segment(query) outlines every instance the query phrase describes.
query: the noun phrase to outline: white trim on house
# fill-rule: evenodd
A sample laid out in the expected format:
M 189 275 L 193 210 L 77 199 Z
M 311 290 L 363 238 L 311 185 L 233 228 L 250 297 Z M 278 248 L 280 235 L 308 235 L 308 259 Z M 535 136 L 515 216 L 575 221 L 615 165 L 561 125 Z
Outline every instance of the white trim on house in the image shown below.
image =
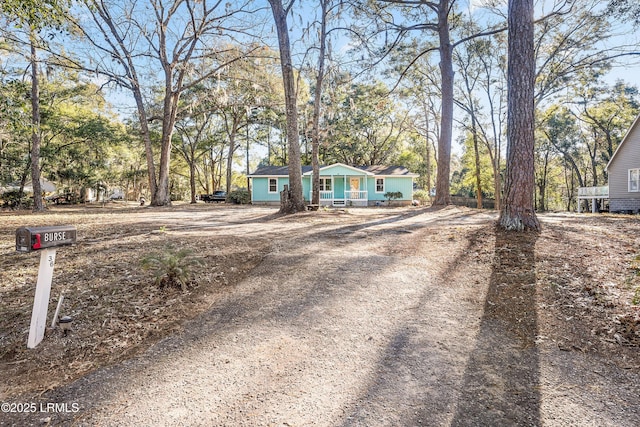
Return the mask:
M 375 193 L 379 194 L 383 194 L 385 193 L 386 181 L 385 177 L 377 176 L 375 178 Z M 382 189 L 380 192 L 378 189 L 378 180 L 382 180 Z
M 278 177 L 268 177 L 268 182 L 267 180 L 268 188 L 268 194 L 274 194 L 278 193 Z M 275 180 L 275 189 L 276 190 L 272 191 L 271 182 L 272 179 Z
M 319 176 L 319 180 L 320 192 L 325 191 L 332 192 L 333 186 L 333 178 L 330 176 L 321 176 L 320 178 Z
M 628 192 L 640 192 L 640 168 L 631 168 L 633 169 L 628 169 Z M 635 179 L 633 179 L 632 174 L 634 174 L 635 172 Z

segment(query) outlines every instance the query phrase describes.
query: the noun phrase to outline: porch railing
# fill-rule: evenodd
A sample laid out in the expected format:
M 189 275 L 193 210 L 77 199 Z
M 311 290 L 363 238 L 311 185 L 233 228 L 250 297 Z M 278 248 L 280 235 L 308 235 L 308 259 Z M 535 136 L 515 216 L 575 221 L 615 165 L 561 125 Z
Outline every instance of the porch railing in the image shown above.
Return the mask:
M 593 197 L 598 198 L 607 198 L 609 195 L 609 186 L 600 186 L 596 187 L 578 187 L 578 198 L 591 198 Z
M 587 200 L 587 205 L 589 200 L 591 200 L 591 212 L 596 213 L 598 209 L 598 205 L 596 202 L 597 199 L 605 199 L 609 198 L 609 186 L 601 186 L 597 187 L 578 187 L 578 200 L 577 209 L 578 213 L 581 213 L 581 200 Z
M 345 198 L 348 200 L 355 200 L 359 201 L 363 200 L 367 200 L 368 196 L 368 192 L 359 190 L 358 191 L 350 190 L 349 191 L 345 191 Z
M 320 191 L 320 203 L 324 205 L 338 205 L 342 206 L 345 205 L 351 201 L 356 202 L 367 202 L 368 198 L 368 191 L 358 191 L 348 190 L 344 192 L 344 198 L 336 198 L 334 191 Z
M 334 195 L 333 191 L 321 191 L 319 192 L 320 196 L 320 201 L 323 202 L 332 202 Z

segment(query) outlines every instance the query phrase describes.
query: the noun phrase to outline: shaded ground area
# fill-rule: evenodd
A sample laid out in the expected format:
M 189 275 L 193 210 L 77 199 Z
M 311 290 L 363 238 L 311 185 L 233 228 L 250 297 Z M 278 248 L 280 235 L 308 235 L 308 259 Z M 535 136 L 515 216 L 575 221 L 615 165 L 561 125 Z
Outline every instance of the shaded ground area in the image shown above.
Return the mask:
M 307 213 L 281 219 L 270 209 L 188 206 L 160 210 L 126 209 L 100 213 L 91 210 L 52 212 L 41 217 L 2 216 L 2 234 L 10 234 L 27 219 L 55 223 L 81 217 L 78 246 L 60 251 L 56 278 L 64 279 L 78 319 L 76 329 L 66 338 L 53 330 L 41 345 L 46 355 L 24 349 L 33 290 L 23 256 L 13 255 L 11 239 L 2 240 L 3 268 L 0 278 L 3 316 L 8 312 L 20 327 L 2 326 L 1 399 L 6 402 L 68 403 L 78 410 L 0 414 L 1 424 L 106 425 L 319 425 L 323 426 L 472 425 L 640 425 L 640 377 L 636 258 L 640 251 L 640 224 L 634 217 L 554 215 L 543 216 L 543 234 L 516 235 L 499 232 L 492 213 L 467 209 L 361 209 Z M 146 244 L 191 246 L 207 261 L 190 292 L 158 291 L 135 263 Z M 50 359 L 52 367 L 39 365 Z M 113 347 L 116 336 L 122 347 Z

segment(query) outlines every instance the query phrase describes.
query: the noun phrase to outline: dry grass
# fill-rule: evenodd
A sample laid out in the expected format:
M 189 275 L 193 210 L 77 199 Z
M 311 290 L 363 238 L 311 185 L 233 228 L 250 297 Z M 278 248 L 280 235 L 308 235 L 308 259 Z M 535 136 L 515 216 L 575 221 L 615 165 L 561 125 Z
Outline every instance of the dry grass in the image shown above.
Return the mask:
M 204 311 L 223 295 L 233 291 L 234 285 L 251 271 L 278 242 L 265 234 L 246 232 L 235 235 L 217 234 L 214 227 L 193 225 L 189 233 L 166 225 L 169 217 L 177 215 L 175 207 L 154 211 L 137 207 L 122 205 L 108 208 L 77 207 L 59 207 L 38 215 L 27 212 L 0 212 L 0 253 L 3 261 L 0 276 L 0 398 L 22 394 L 36 394 L 69 382 L 98 367 L 113 364 L 144 350 L 160 339 L 179 330 L 185 321 Z M 575 216 L 558 214 L 543 216 L 543 232 L 535 238 L 518 239 L 496 248 L 495 262 L 501 263 L 506 276 L 510 274 L 508 265 L 519 265 L 521 253 L 529 251 L 545 320 L 558 331 L 554 338 L 561 349 L 602 352 L 606 354 L 627 351 L 640 345 L 640 324 L 638 260 L 640 253 L 640 221 L 634 217 L 608 216 Z M 16 254 L 14 246 L 15 228 L 26 225 L 57 225 L 74 224 L 78 229 L 78 244 L 58 250 L 49 310 L 50 319 L 61 293 L 65 295 L 62 314 L 74 317 L 73 331 L 65 337 L 59 329 L 47 329 L 45 340 L 33 351 L 26 348 L 38 263 L 38 254 Z M 140 261 L 147 253 L 169 247 L 192 250 L 203 263 L 193 266 L 193 285 L 185 292 L 175 288 L 159 289 L 152 274 L 141 268 Z M 276 223 L 311 235 L 313 224 L 344 221 L 346 215 L 351 223 L 357 223 L 357 215 L 315 212 L 298 215 Z M 447 245 L 470 246 L 466 238 L 459 238 L 453 226 L 430 237 L 445 236 Z M 217 209 L 221 216 L 231 215 L 226 207 L 197 206 L 181 208 L 186 218 L 194 212 Z M 258 218 L 246 223 L 266 229 L 272 226 Z M 403 247 L 408 254 L 417 248 Z M 469 277 L 470 284 L 477 278 Z
M 1 213 L 0 248 L 2 267 L 0 274 L 0 352 L 0 397 L 22 393 L 40 392 L 68 382 L 97 367 L 111 364 L 130 356 L 180 328 L 182 323 L 206 309 L 220 294 L 227 291 L 261 260 L 268 247 L 268 242 L 258 239 L 219 237 L 209 232 L 199 236 L 185 235 L 166 229 L 161 222 L 147 221 L 144 211 L 126 206 L 113 209 L 86 209 L 58 208 L 42 215 Z M 19 254 L 14 251 L 15 228 L 26 225 L 57 225 L 76 224 L 78 229 L 78 244 L 57 251 L 45 339 L 34 351 L 26 347 L 39 260 L 38 253 Z M 153 274 L 141 268 L 141 259 L 150 252 L 162 251 L 170 247 L 191 250 L 203 263 L 192 267 L 192 286 L 185 292 L 175 288 L 160 289 L 156 284 Z M 60 329 L 48 328 L 60 294 L 65 296 L 60 314 L 73 316 L 73 331 L 65 337 Z

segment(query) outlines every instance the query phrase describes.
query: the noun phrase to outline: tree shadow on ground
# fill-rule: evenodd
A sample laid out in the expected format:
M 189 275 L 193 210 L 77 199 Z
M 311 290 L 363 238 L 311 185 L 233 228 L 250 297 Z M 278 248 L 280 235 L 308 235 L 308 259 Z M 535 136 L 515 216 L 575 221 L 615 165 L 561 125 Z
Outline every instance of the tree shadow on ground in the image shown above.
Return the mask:
M 475 291 L 465 290 L 464 278 L 470 270 L 491 261 L 494 249 L 487 240 L 493 240 L 493 228 L 481 226 L 464 235 L 467 244 L 455 250 L 455 255 L 440 269 L 423 271 L 425 284 L 409 312 L 388 338 L 384 350 L 380 353 L 377 365 L 369 381 L 347 411 L 340 426 L 347 427 L 378 425 L 437 426 L 449 425 L 455 411 L 462 370 L 466 365 L 468 348 L 472 348 L 475 337 L 471 331 L 459 330 L 459 325 L 468 324 L 472 315 L 466 309 L 449 311 L 447 307 L 453 304 L 481 304 L 455 300 Z M 445 251 L 451 249 L 445 245 L 436 250 Z
M 501 425 L 540 426 L 539 356 L 535 343 L 537 334 L 535 245 L 537 233 L 509 233 L 496 227 L 495 257 L 483 314 L 475 346 L 469 358 L 462 382 L 458 403 L 451 426 Z

